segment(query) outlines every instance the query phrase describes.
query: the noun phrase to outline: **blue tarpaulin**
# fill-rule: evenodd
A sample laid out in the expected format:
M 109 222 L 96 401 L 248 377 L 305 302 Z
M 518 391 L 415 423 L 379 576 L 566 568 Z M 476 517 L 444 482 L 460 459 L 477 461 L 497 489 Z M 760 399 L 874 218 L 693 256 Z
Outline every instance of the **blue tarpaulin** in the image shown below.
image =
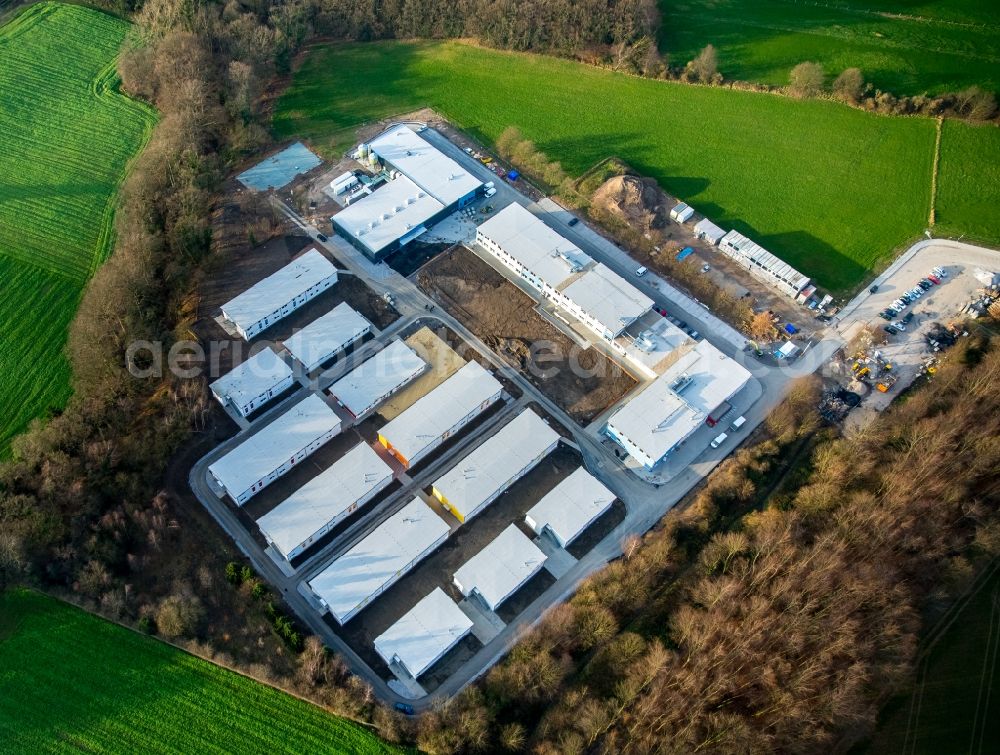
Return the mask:
M 795 326 L 789 323 L 784 326 L 784 331 L 790 335 L 793 335 L 799 331 Z
M 692 254 L 694 251 L 692 247 L 686 247 L 678 253 L 676 258 L 679 261 L 683 260 Z
M 298 175 L 304 173 L 321 164 L 322 160 L 308 149 L 304 144 L 298 142 L 264 160 L 237 176 L 238 180 L 249 188 L 258 191 L 266 191 L 271 188 L 280 189 L 289 183 Z
M 512 170 L 507 173 L 507 179 L 512 182 L 517 180 L 519 177 L 519 172 L 516 170 Z

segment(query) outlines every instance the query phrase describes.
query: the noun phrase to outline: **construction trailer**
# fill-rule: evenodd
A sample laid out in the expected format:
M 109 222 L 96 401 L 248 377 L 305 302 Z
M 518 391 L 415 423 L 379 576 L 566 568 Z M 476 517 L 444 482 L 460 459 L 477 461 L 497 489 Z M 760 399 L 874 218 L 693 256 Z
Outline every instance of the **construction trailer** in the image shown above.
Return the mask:
M 711 221 L 706 218 L 698 222 L 694 227 L 695 235 L 699 238 L 707 241 L 714 246 L 718 246 L 722 239 L 726 235 L 725 231 Z
M 332 562 L 307 583 L 321 605 L 343 626 L 373 600 L 383 593 L 424 558 L 428 556 L 448 538 L 450 529 L 447 523 L 418 498 L 413 498 L 401 509 L 383 522 L 362 540 Z
M 680 202 L 671 209 L 669 214 L 670 218 L 679 223 L 685 223 L 691 219 L 695 214 L 695 210 L 685 203 Z
M 374 648 L 391 669 L 395 666 L 400 667 L 415 680 L 440 660 L 460 641 L 472 631 L 473 623 L 439 586 L 432 591 L 374 641 Z
M 526 409 L 495 434 L 484 442 L 432 484 L 432 495 L 461 522 L 465 522 L 477 515 L 498 497 L 512 484 L 532 469 L 558 445 L 559 435 L 531 409 Z
M 610 490 L 583 467 L 579 467 L 534 505 L 525 516 L 525 523 L 538 535 L 548 534 L 560 547 L 565 548 L 583 533 L 587 528 L 612 507 L 616 497 Z
M 390 344 L 337 381 L 329 389 L 329 393 L 356 418 L 364 416 L 425 371 L 429 366 L 417 353 L 401 340 L 395 339 Z
M 209 474 L 214 480 L 237 505 L 242 506 L 252 497 L 310 455 L 340 432 L 342 423 L 333 410 L 318 395 L 310 394 L 271 422 L 247 438 L 221 458 L 209 466 Z
M 502 392 L 502 386 L 490 372 L 474 361 L 470 361 L 444 382 L 425 395 L 379 430 L 378 441 L 406 467 L 411 467 L 499 400 Z
M 211 392 L 223 406 L 232 406 L 241 416 L 245 417 L 266 404 L 269 400 L 285 391 L 293 382 L 293 371 L 271 348 L 265 348 L 238 365 L 225 375 L 210 384 Z
M 772 286 L 793 299 L 810 283 L 810 279 L 799 272 L 776 256 L 764 249 L 755 242 L 732 229 L 719 242 L 720 250 L 760 280 Z
M 249 340 L 264 330 L 278 322 L 335 284 L 338 279 L 337 268 L 317 248 L 312 248 L 288 264 L 242 293 L 222 306 L 222 315 L 232 323 L 243 338 Z
M 330 187 L 337 196 L 353 188 L 359 184 L 359 180 L 356 174 L 352 171 L 347 171 L 330 182 Z
M 367 503 L 392 482 L 393 471 L 366 442 L 362 442 L 350 450 L 336 462 L 293 493 L 275 508 L 256 521 L 266 540 L 289 562 L 303 553 L 342 521 Z
M 453 577 L 454 586 L 466 597 L 477 596 L 493 612 L 544 567 L 547 557 L 543 551 L 518 529 L 517 525 L 511 524 L 495 539 L 456 571 Z
M 329 312 L 318 318 L 285 340 L 283 345 L 308 373 L 330 360 L 337 354 L 360 340 L 371 331 L 372 326 L 370 322 L 346 303 L 341 303 Z

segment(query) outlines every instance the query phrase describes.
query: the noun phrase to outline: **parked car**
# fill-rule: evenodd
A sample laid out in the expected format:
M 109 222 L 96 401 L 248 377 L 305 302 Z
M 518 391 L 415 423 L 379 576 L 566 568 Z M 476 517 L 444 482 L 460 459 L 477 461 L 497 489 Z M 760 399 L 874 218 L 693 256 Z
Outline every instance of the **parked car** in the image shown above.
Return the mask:
M 404 714 L 404 715 L 411 716 L 415 714 L 415 711 L 413 707 L 407 703 L 397 702 L 394 706 L 396 710 Z
M 934 275 L 928 275 L 926 279 L 932 282 L 932 283 L 936 285 L 940 285 L 942 280 L 938 277 Z
M 326 235 L 320 233 L 316 235 L 319 241 L 325 242 L 328 240 Z
M 688 328 L 686 321 L 680 320 L 675 323 L 680 329 L 685 330 Z
M 704 273 L 708 272 L 711 268 L 710 265 L 706 264 L 701 268 L 701 272 Z
M 898 334 L 899 331 L 893 326 L 892 325 L 888 325 L 883 328 L 885 332 L 890 333 L 888 334 L 893 335 Z
M 739 430 L 746 422 L 745 416 L 741 416 L 732 422 L 730 426 L 730 430 L 734 432 Z
M 569 220 L 568 223 L 569 226 L 574 226 L 579 222 L 579 218 L 574 216 L 574 217 Z
M 892 321 L 894 313 L 884 311 L 879 313 L 879 316 L 883 319 L 887 321 Z
M 893 323 L 893 327 L 895 327 L 898 331 L 902 331 L 901 332 L 906 330 L 905 324 L 900 321 L 896 321 L 898 322 Z
M 711 448 L 717 448 L 723 443 L 724 443 L 728 436 L 727 433 L 720 433 L 711 443 Z
M 913 312 L 909 312 L 902 318 L 902 322 L 905 324 L 909 324 L 910 321 L 914 318 L 914 314 Z
M 664 317 L 667 317 L 667 312 L 664 308 L 658 307 L 654 307 L 654 311 L 655 311 L 659 314 Z
M 873 294 L 878 292 L 879 286 L 877 285 L 873 285 L 869 288 L 869 292 Z
M 930 289 L 934 285 L 928 280 L 923 279 L 918 282 L 918 285 L 925 291 Z
M 670 316 L 668 316 L 668 320 L 674 325 L 678 327 L 680 326 L 680 322 L 677 318 Z
M 936 266 L 930 270 L 931 272 L 938 277 L 942 278 L 947 276 L 947 274 L 943 267 Z
M 645 275 L 648 271 L 647 267 L 641 266 L 635 270 L 635 274 L 637 277 L 641 277 Z
M 700 335 L 698 331 L 694 330 L 689 330 L 688 334 L 693 340 L 698 341 L 700 340 Z

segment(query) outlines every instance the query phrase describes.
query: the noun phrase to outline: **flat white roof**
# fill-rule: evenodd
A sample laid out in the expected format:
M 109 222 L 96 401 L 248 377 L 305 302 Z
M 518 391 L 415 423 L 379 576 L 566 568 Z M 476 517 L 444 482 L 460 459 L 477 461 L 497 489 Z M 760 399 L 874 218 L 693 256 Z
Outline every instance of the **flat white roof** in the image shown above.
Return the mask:
M 293 375 L 291 368 L 270 348 L 265 348 L 250 357 L 210 385 L 212 392 L 222 400 L 228 400 L 241 407 Z
M 433 483 L 433 487 L 447 499 L 449 505 L 466 517 L 502 488 L 529 463 L 558 440 L 559 435 L 530 408 L 524 410 L 498 432 L 480 445 L 440 478 Z
M 367 443 L 361 442 L 328 468 L 293 493 L 275 508 L 258 520 L 259 527 L 286 556 L 348 510 L 352 505 L 392 479 L 392 470 Z
M 470 594 L 474 588 L 494 611 L 508 597 L 532 577 L 544 564 L 547 557 L 515 524 L 511 524 L 495 539 L 456 571 L 454 577 L 461 586 L 464 594 Z
M 541 529 L 546 526 L 554 533 L 563 545 L 568 544 L 578 536 L 595 520 L 611 507 L 616 497 L 610 490 L 583 467 L 579 467 L 547 494 L 527 512 L 526 518 L 533 522 L 533 528 L 540 533 Z
M 469 361 L 449 378 L 418 400 L 394 419 L 381 428 L 380 433 L 398 451 L 408 460 L 416 457 L 423 449 L 466 416 L 482 403 L 498 393 L 503 388 L 493 375 L 475 361 Z
M 360 200 L 356 201 L 333 216 L 332 221 L 351 237 L 359 241 L 373 253 L 377 253 L 399 239 L 412 233 L 419 233 L 424 224 L 445 208 L 443 204 L 403 175 L 388 182 Z
M 583 275 L 568 285 L 562 292 L 582 309 L 615 334 L 653 306 L 653 300 L 602 263 L 599 263 Z
M 381 524 L 366 537 L 334 561 L 309 582 L 311 589 L 326 602 L 334 616 L 340 623 L 373 596 L 398 577 L 399 572 L 406 569 L 429 548 L 450 533 L 449 525 L 419 499 L 415 497 L 399 511 Z
M 441 588 L 437 587 L 374 641 L 374 648 L 389 665 L 396 657 L 416 679 L 472 630 L 473 623 Z
M 720 241 L 721 246 L 734 250 L 768 272 L 799 290 L 808 285 L 810 279 L 776 256 L 766 250 L 757 243 L 734 230 L 730 230 Z
M 334 383 L 329 390 L 355 417 L 369 408 L 374 401 L 393 392 L 423 372 L 428 367 L 420 356 L 401 340 L 396 339 L 385 348 Z
M 299 361 L 308 367 L 322 361 L 332 353 L 339 350 L 346 343 L 351 341 L 371 328 L 371 323 L 346 303 L 341 303 L 329 312 L 316 319 L 284 341 L 285 348 Z
M 706 341 L 701 341 L 683 355 L 649 386 L 621 408 L 610 418 L 609 423 L 619 433 L 624 435 L 652 459 L 656 461 L 701 425 L 709 413 L 743 387 L 751 378 L 750 372 Z
M 254 285 L 222 306 L 227 317 L 245 330 L 325 279 L 336 274 L 337 270 L 333 263 L 316 249 L 312 248 L 277 271 Z
M 495 242 L 522 265 L 547 284 L 557 290 L 572 276 L 574 276 L 594 261 L 580 249 L 548 226 L 520 204 L 512 203 L 478 227 L 478 231 Z
M 670 357 L 684 344 L 693 341 L 685 332 L 657 313 L 646 315 L 641 322 L 633 325 L 629 332 L 623 334 L 616 339 L 615 343 L 622 347 L 629 358 L 641 365 L 649 372 L 658 375 L 668 366 Z
M 453 160 L 431 145 L 406 125 L 395 127 L 370 142 L 369 147 L 376 155 L 402 173 L 444 205 L 450 205 L 480 187 L 482 183 Z
M 332 430 L 340 431 L 340 420 L 331 408 L 317 394 L 310 394 L 277 418 L 241 443 L 210 466 L 209 470 L 229 492 L 241 493 L 264 476 L 278 468 L 299 451 L 324 434 Z
M 694 228 L 696 234 L 702 234 L 716 244 L 725 236 L 726 232 L 721 228 L 705 217 L 695 225 Z

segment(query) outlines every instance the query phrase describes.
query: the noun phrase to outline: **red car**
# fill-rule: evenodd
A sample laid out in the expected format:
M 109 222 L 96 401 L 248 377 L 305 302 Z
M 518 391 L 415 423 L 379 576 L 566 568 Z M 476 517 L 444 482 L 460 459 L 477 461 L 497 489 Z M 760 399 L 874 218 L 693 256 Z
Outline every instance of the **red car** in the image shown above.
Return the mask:
M 930 281 L 936 285 L 938 285 L 941 283 L 940 279 L 935 276 L 931 275 L 926 276 L 926 278 Z
M 663 308 L 658 307 L 654 307 L 654 311 L 655 311 L 664 317 L 667 317 L 667 311 Z

